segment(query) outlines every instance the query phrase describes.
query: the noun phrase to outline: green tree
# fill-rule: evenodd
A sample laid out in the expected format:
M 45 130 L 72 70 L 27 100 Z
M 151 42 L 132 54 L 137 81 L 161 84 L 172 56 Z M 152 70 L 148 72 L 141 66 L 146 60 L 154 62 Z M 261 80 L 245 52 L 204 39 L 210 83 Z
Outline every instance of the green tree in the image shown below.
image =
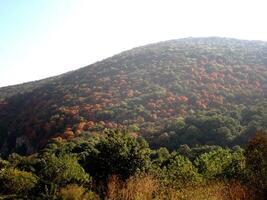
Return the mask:
M 244 158 L 243 154 L 241 150 L 240 151 L 232 152 L 232 150 L 228 149 L 219 148 L 215 150 L 208 153 L 205 153 L 195 160 L 195 164 L 198 168 L 199 172 L 203 175 L 208 178 L 228 177 L 231 178 L 240 174 L 244 168 Z
M 78 162 L 77 158 L 73 156 L 69 155 L 63 155 L 55 156 L 53 153 L 52 155 L 45 156 L 47 157 L 41 159 L 40 163 L 42 166 L 40 173 L 41 178 L 47 182 L 56 184 L 60 186 L 64 186 L 68 184 L 74 183 L 79 184 L 88 184 L 92 181 L 90 177 L 84 170 Z
M 119 175 L 122 179 L 126 179 L 130 176 L 135 174 L 136 172 L 145 170 L 149 166 L 150 160 L 150 150 L 147 143 L 143 140 L 139 140 L 128 135 L 127 132 L 121 132 L 117 130 L 108 130 L 103 137 L 99 142 L 95 144 L 95 151 L 90 151 L 87 155 L 85 159 L 84 168 L 97 180 L 102 180 L 107 181 L 110 175 Z
M 243 149 L 238 146 L 235 146 L 231 155 L 231 161 L 229 165 L 225 167 L 224 172 L 225 176 L 228 178 L 232 178 L 243 179 L 245 175 L 245 160 L 244 149 Z
M 201 181 L 201 177 L 198 173 L 197 169 L 188 158 L 184 157 L 185 156 L 178 155 L 171 159 L 170 162 L 163 171 L 165 173 L 168 180 L 170 182 L 174 185 L 183 186 L 186 184 L 193 184 L 198 182 Z
M 155 150 L 151 153 L 151 157 L 153 164 L 161 168 L 166 165 L 167 162 L 169 162 L 171 155 L 168 150 L 167 148 L 163 147 L 162 147 L 157 150 Z

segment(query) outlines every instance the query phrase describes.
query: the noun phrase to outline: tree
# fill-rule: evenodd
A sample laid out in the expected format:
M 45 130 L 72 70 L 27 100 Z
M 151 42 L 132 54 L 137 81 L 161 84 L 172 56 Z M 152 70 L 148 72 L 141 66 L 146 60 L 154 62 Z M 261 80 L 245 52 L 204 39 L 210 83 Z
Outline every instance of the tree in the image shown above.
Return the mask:
M 201 176 L 198 173 L 197 169 L 188 158 L 184 157 L 185 156 L 178 155 L 171 159 L 170 162 L 163 171 L 167 174 L 167 178 L 173 185 L 177 185 L 179 186 L 187 184 L 193 184 L 201 180 Z
M 245 152 L 247 171 L 248 171 L 249 181 L 254 185 L 256 189 L 261 195 L 266 197 L 267 193 L 267 134 L 263 132 L 259 133 L 257 133 L 251 140 Z
M 90 151 L 87 155 L 85 159 L 84 168 L 97 180 L 107 181 L 110 175 L 117 175 L 124 180 L 139 171 L 144 171 L 149 165 L 150 160 L 149 158 L 150 154 L 150 150 L 147 143 L 143 140 L 139 140 L 128 135 L 127 132 L 121 132 L 117 130 L 107 130 L 103 138 L 99 142 L 95 144 L 95 151 Z
M 62 155 L 56 156 L 53 154 L 45 157 L 46 158 L 41 159 L 40 163 L 42 166 L 40 173 L 41 178 L 48 182 L 56 184 L 60 186 L 65 186 L 65 185 L 73 183 L 78 184 L 88 184 L 92 181 L 90 177 L 79 164 L 77 158 L 73 156 L 69 155 Z
M 153 162 L 153 165 L 157 165 L 156 166 L 161 168 L 166 165 L 166 161 L 167 163 L 170 159 L 171 155 L 168 150 L 167 148 L 163 147 L 162 147 L 157 150 L 153 151 L 151 154 L 151 158 Z
M 236 147 L 233 147 L 233 151 L 231 154 L 231 163 L 224 169 L 224 173 L 227 178 L 234 178 L 243 179 L 245 174 L 245 160 L 244 149 L 238 146 L 234 146 Z
M 235 176 L 239 175 L 244 169 L 244 158 L 242 152 L 243 151 L 237 152 L 239 151 L 233 152 L 229 149 L 218 148 L 218 149 L 211 151 L 212 152 L 202 154 L 200 157 L 195 160 L 195 163 L 198 168 L 200 173 L 206 177 L 209 178 L 227 177 L 232 178 Z

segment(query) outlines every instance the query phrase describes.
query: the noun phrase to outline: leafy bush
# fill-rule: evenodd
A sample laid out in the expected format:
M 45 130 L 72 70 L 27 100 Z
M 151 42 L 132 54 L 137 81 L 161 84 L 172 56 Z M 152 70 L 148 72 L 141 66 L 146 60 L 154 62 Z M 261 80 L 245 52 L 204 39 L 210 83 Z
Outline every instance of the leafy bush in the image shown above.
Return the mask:
M 38 181 L 38 177 L 29 172 L 21 171 L 17 169 L 13 168 L 5 168 L 0 171 L 0 193 L 9 194 L 20 194 L 18 195 L 26 194 L 32 189 L 34 188 Z
M 60 189 L 59 196 L 62 200 L 100 200 L 99 196 L 93 192 L 91 191 L 87 191 L 84 187 L 76 185 L 69 185 L 65 187 Z

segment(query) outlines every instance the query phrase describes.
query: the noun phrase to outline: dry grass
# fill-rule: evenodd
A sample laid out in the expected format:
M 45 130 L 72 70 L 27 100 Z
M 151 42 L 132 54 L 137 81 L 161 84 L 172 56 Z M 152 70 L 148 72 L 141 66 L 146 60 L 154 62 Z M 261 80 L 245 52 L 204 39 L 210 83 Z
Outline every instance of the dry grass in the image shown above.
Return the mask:
M 173 190 L 167 193 L 172 196 L 170 196 L 165 199 L 178 200 L 247 200 L 251 199 L 247 188 L 238 182 L 227 183 L 223 182 L 213 182 L 203 185 L 194 186 L 190 187 L 186 187 L 179 190 Z
M 149 200 L 154 199 L 154 194 L 158 191 L 159 187 L 159 185 L 158 181 L 148 174 L 147 176 L 138 176 L 132 177 L 129 179 L 124 183 L 121 182 L 116 176 L 111 178 L 108 185 L 107 199 L 110 200 Z
M 249 193 L 247 188 L 238 181 L 232 182 L 223 182 L 215 181 L 195 186 L 187 186 L 185 187 L 181 186 L 181 189 L 175 189 L 170 187 L 162 186 L 159 181 L 152 176 L 147 175 L 145 176 L 140 176 L 132 177 L 123 183 L 114 175 L 110 180 L 108 186 L 108 190 L 106 200 L 251 200 L 255 199 Z

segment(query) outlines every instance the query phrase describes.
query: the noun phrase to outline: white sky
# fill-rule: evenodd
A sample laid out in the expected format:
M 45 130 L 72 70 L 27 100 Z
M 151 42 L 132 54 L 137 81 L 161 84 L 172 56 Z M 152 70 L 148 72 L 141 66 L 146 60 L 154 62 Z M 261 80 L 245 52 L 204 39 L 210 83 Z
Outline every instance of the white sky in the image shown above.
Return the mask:
M 5 11 L 0 13 L 0 87 L 39 79 L 59 74 L 85 66 L 128 49 L 142 45 L 172 39 L 176 39 L 185 37 L 216 36 L 255 40 L 267 40 L 267 1 L 261 0 L 156 0 L 57 0 L 30 0 L 26 1 L 12 0 L 0 0 L 0 10 Z M 6 3 L 12 1 L 12 5 Z

